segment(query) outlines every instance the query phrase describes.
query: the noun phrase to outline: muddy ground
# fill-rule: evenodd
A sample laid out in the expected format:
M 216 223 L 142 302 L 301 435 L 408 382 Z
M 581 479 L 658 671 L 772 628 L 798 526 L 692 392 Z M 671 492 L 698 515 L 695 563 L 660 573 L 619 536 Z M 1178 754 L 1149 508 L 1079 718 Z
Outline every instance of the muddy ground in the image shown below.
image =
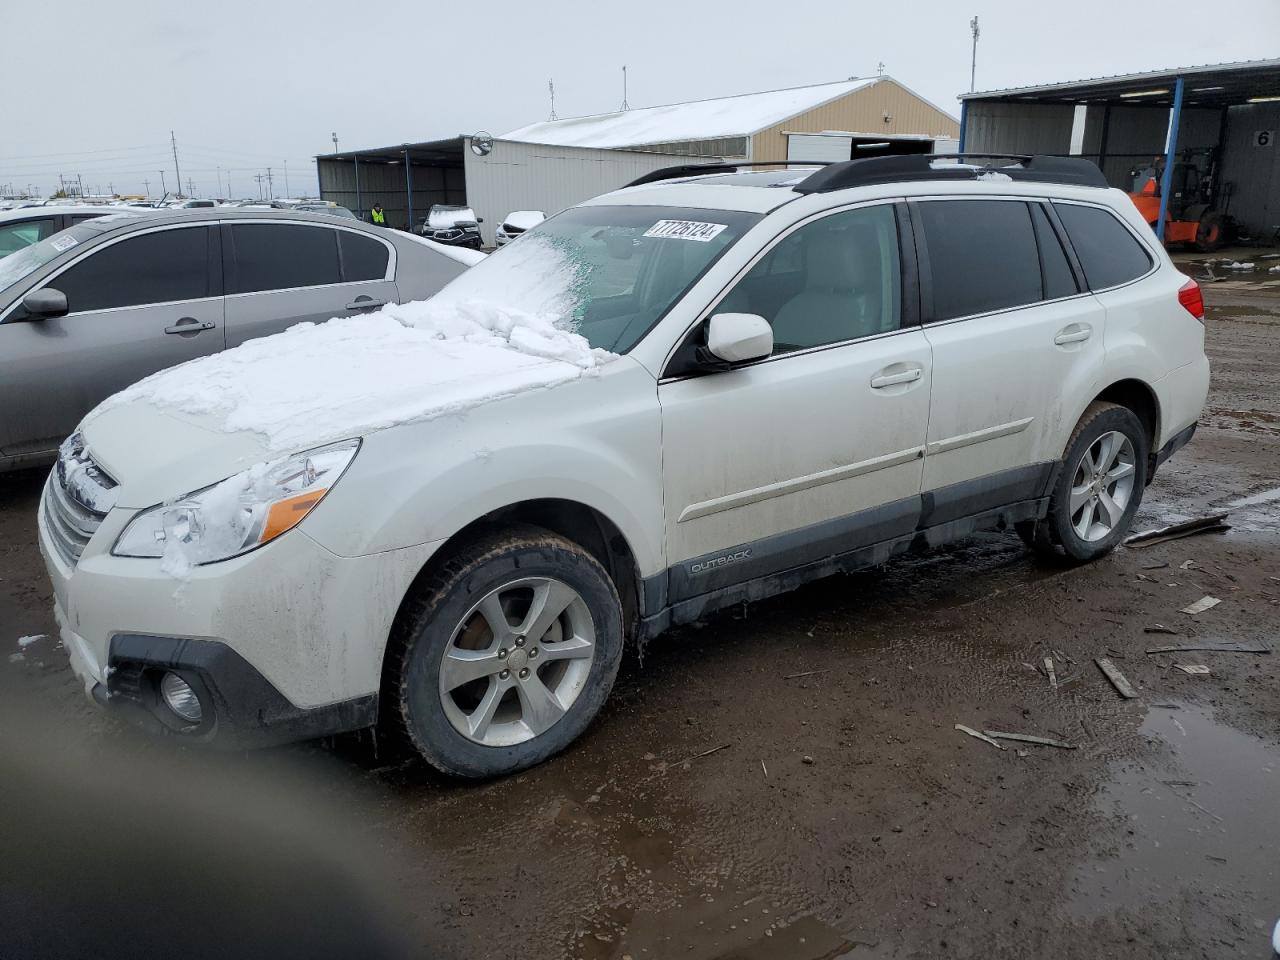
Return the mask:
M 1152 957 L 1266 957 L 1280 898 L 1280 654 L 1146 654 L 1148 648 L 1200 640 L 1280 644 L 1280 277 L 1273 259 L 1205 285 L 1213 388 L 1199 433 L 1148 488 L 1138 528 L 1229 508 L 1232 530 L 1118 552 L 1091 566 L 1067 570 L 1036 563 L 1012 534 L 984 534 L 932 555 L 817 584 L 663 637 L 630 657 L 598 722 L 566 755 L 525 774 L 480 786 L 443 783 L 415 764 L 390 763 L 359 737 L 225 758 L 137 738 L 85 703 L 58 648 L 33 528 L 41 475 L 0 477 L 0 746 L 11 789 L 0 811 L 0 923 L 19 955 L 148 954 L 103 932 L 127 916 L 135 929 L 181 923 L 187 956 L 249 956 L 253 941 L 302 943 L 299 924 L 321 945 L 272 955 L 352 955 L 341 936 L 369 929 L 414 956 L 640 958 Z M 1004 742 L 1002 750 L 956 730 L 955 724 L 1059 738 L 1076 750 Z M 1108 656 L 1139 692 L 1122 700 L 1092 662 Z M 1197 616 L 1178 611 L 1208 594 L 1222 603 Z M 1037 667 L 1052 657 L 1058 690 Z M 1209 675 L 1187 675 L 1176 664 L 1207 665 Z M 47 635 L 19 649 L 18 637 Z

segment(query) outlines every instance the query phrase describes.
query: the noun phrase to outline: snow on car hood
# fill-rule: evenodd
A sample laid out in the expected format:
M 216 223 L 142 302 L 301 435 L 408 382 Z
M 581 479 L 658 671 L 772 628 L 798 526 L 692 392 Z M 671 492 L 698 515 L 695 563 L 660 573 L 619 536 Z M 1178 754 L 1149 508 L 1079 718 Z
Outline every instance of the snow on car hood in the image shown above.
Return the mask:
M 565 263 L 553 247 L 530 244 L 503 275 L 503 300 L 527 305 L 524 311 L 496 304 L 482 285 L 452 283 L 430 301 L 388 306 L 372 314 L 297 325 L 286 331 L 162 371 L 107 399 L 86 417 L 82 430 L 91 449 L 127 480 L 135 457 L 159 468 L 155 453 L 134 452 L 149 442 L 145 428 L 163 413 L 165 423 L 188 422 L 209 443 L 208 433 L 253 437 L 263 456 L 293 452 L 401 424 L 461 413 L 489 402 L 592 375 L 616 355 L 594 348 L 570 327 L 573 265 Z M 244 459 L 242 437 L 236 459 Z

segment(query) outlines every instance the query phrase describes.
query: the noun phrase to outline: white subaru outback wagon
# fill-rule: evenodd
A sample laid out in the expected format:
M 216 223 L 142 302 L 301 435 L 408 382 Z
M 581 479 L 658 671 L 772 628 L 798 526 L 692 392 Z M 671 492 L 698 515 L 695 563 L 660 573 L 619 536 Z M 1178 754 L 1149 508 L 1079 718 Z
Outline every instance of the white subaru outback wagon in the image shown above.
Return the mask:
M 1033 547 L 1084 562 L 1108 553 L 1124 535 L 1155 469 L 1191 437 L 1208 391 L 1200 289 L 1176 270 L 1128 198 L 1080 159 L 883 157 L 772 173 L 720 167 L 664 170 L 548 219 L 425 302 L 298 328 L 157 374 L 101 404 L 65 444 L 39 506 L 40 538 L 71 663 L 93 697 L 183 738 L 239 745 L 297 739 L 378 725 L 454 776 L 485 777 L 524 768 L 557 753 L 585 730 L 611 690 L 626 638 L 650 636 L 718 609 L 989 528 L 1014 527 Z

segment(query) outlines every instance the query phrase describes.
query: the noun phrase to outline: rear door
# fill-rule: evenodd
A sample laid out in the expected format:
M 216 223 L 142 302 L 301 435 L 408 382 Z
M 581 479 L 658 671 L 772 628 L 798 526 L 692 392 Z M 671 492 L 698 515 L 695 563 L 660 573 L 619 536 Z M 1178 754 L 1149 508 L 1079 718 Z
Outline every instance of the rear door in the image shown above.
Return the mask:
M 5 456 L 53 451 L 97 402 L 154 372 L 223 349 L 223 312 L 215 228 L 197 224 L 130 234 L 92 249 L 39 285 L 62 291 L 68 297 L 69 313 L 62 318 L 28 319 L 20 304 L 0 324 L 0 449 Z
M 299 322 L 322 322 L 331 318 L 365 313 L 396 300 L 392 247 L 388 242 L 351 230 L 314 223 L 267 221 L 228 221 L 222 227 L 227 297 L 226 315 L 228 347 L 235 346 L 249 339 L 278 333 Z
M 1103 364 L 1105 311 L 1083 288 L 1048 205 L 1019 198 L 942 198 L 911 201 L 921 263 L 924 331 L 933 349 L 933 378 L 923 488 L 927 492 L 924 525 L 936 524 L 1042 496 L 1072 424 L 1064 421 L 1080 396 L 1093 396 Z

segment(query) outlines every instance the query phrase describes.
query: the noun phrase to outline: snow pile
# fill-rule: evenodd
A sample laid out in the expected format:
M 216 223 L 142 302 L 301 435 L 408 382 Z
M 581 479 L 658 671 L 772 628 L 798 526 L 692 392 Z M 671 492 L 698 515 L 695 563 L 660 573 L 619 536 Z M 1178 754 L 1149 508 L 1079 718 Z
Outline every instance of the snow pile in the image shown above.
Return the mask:
M 986 171 L 978 175 L 977 179 L 980 181 L 997 182 L 1012 182 L 1012 177 L 1006 174 L 996 171 Z
M 274 335 L 155 374 L 104 401 L 85 421 L 127 404 L 146 403 L 185 414 L 211 418 L 224 432 L 256 431 L 274 451 L 293 451 L 399 424 L 463 412 L 488 402 L 536 389 L 546 389 L 593 373 L 616 355 L 594 348 L 573 328 L 580 305 L 581 267 L 551 242 L 544 240 L 514 246 L 461 275 L 431 300 L 387 307 L 367 315 L 300 324 Z
M 1273 273 L 1280 273 L 1280 266 L 1274 266 L 1269 268 L 1268 272 Z
M 1235 261 L 1227 265 L 1226 269 L 1237 270 L 1253 270 L 1256 265 L 1252 262 L 1241 262 Z
M 46 635 L 41 634 L 41 635 L 22 636 L 17 641 L 19 648 L 25 648 L 35 643 L 40 640 L 45 639 Z

